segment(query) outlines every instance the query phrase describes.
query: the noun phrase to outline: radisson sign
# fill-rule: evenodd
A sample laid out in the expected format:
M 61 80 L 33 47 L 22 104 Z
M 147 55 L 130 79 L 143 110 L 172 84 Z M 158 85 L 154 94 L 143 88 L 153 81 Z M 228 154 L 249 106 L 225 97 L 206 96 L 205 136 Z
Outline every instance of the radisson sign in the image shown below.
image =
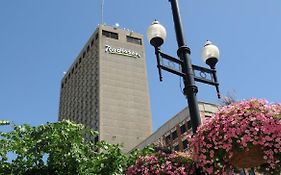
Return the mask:
M 127 49 L 121 48 L 114 48 L 109 45 L 105 45 L 105 52 L 106 52 L 110 54 L 114 54 L 126 56 L 128 57 L 141 58 L 141 55 L 137 52 Z

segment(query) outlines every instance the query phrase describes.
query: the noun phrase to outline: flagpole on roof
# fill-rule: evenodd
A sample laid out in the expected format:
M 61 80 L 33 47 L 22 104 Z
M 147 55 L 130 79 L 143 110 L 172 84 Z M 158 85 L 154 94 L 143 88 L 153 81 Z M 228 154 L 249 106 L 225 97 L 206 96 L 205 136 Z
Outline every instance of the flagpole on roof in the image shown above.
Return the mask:
M 102 0 L 101 5 L 101 23 L 103 26 L 104 22 L 104 18 L 103 20 L 104 16 L 104 0 Z

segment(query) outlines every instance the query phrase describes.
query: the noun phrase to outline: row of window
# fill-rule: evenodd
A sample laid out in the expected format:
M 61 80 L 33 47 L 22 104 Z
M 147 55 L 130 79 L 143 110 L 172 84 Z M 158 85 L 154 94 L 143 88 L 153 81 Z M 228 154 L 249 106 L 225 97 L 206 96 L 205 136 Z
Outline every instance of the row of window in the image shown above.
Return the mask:
M 86 55 L 90 50 L 90 48 L 92 48 L 95 42 L 98 38 L 99 36 L 97 32 L 95 36 L 92 40 L 91 43 L 87 46 L 85 51 L 84 51 L 82 55 L 75 64 L 72 68 L 72 69 L 68 74 L 65 79 L 65 82 L 62 83 L 61 89 L 62 88 L 64 87 L 64 83 L 66 83 L 67 79 L 69 79 L 71 75 L 72 73 L 73 75 L 75 68 L 76 70 L 78 66 L 82 61 L 82 59 L 86 57 Z M 107 31 L 103 30 L 102 33 L 103 36 L 110 38 L 116 39 L 118 40 L 119 38 L 118 33 Z M 126 36 L 127 40 L 127 42 L 133 43 L 137 44 L 142 45 L 142 40 L 139 38 L 134 37 L 130 36 Z
M 66 76 L 65 80 L 66 81 L 62 83 L 62 87 L 61 87 L 62 89 L 65 82 L 66 84 L 67 79 L 69 79 L 72 73 L 73 74 L 75 70 L 76 68 L 77 70 L 77 68 L 81 63 L 83 58 L 85 58 L 87 53 L 91 50 L 89 49 L 92 48 L 94 46 L 95 40 L 96 42 L 99 36 L 97 32 L 94 38 L 93 38 L 91 42 L 87 47 L 85 51 L 84 51 L 82 55 L 78 60 L 72 68 L 70 73 L 69 71 L 67 78 Z
M 76 113 L 67 112 L 65 111 L 66 112 L 62 112 L 61 111 L 60 116 L 68 116 L 67 119 L 69 119 L 76 122 L 82 123 L 86 125 L 89 125 L 93 127 L 98 127 L 99 123 L 98 124 L 97 114 L 94 114 L 94 115 L 88 112 Z M 80 116 L 82 115 L 83 117 Z M 65 117 L 63 117 L 64 118 L 65 120 Z
M 127 42 L 134 43 L 135 44 L 142 45 L 142 40 L 139 38 L 132 37 L 130 36 L 126 36 Z
M 89 71 L 93 68 L 88 65 L 84 65 L 82 70 L 80 71 L 78 71 L 80 67 L 79 64 L 80 64 L 80 60 L 79 58 L 79 62 L 76 63 L 75 66 L 73 66 L 70 72 L 68 72 L 67 76 L 65 76 L 64 82 L 62 82 L 61 88 L 64 88 L 64 84 L 66 84 L 69 79 L 70 81 L 71 76 L 74 74 L 76 74 L 75 78 L 79 80 L 79 82 L 84 82 L 80 80 L 85 80 L 83 81 L 90 85 L 91 82 L 86 80 L 93 78 L 96 80 L 98 80 L 98 78 L 97 74 L 94 73 L 96 72 L 91 71 L 91 72 Z M 89 66 L 89 68 L 85 69 L 86 66 Z M 94 64 L 95 66 L 96 68 L 96 64 Z M 78 73 L 80 74 L 77 74 Z
M 188 148 L 188 141 L 187 140 L 183 140 L 182 143 L 183 146 L 183 150 L 187 150 Z M 175 150 L 173 151 L 183 151 L 181 150 L 180 149 L 179 144 L 178 144 L 176 145 L 175 145 L 173 149 Z
M 103 36 L 110 38 L 117 39 L 118 41 L 118 38 L 119 40 L 118 33 L 111 32 L 103 30 L 102 33 Z
M 187 132 L 187 130 L 191 129 L 191 121 L 188 121 L 187 123 L 187 127 L 186 124 L 184 124 L 181 126 L 180 127 L 180 133 L 183 134 L 186 132 Z M 165 138 L 167 143 L 171 141 L 172 140 L 174 140 L 178 138 L 177 130 L 174 131 Z
M 118 40 L 119 38 L 119 37 L 118 33 L 107 31 L 103 30 L 102 33 L 103 36 L 114 39 Z M 127 35 L 126 38 L 127 42 L 133 43 L 135 44 L 142 45 L 142 40 L 139 38 L 134 37 L 130 36 Z
M 65 82 L 62 83 L 61 89 L 62 88 L 64 87 L 64 83 L 66 83 L 67 79 L 69 79 L 72 73 L 73 74 L 75 70 L 76 68 L 77 70 L 78 64 L 79 66 L 82 61 L 82 59 L 86 57 L 86 55 L 90 50 L 91 46 L 92 48 L 95 42 L 98 38 L 99 36 L 97 32 L 95 36 L 93 39 L 90 44 L 86 47 L 86 49 L 83 53 L 82 55 L 75 64 L 72 68 L 72 69 L 68 74 L 65 79 Z M 103 36 L 110 38 L 116 39 L 118 40 L 119 38 L 118 33 L 107 31 L 103 30 L 102 33 Z M 126 36 L 128 42 L 136 44 L 142 45 L 142 40 L 139 38 L 134 37 L 130 36 Z

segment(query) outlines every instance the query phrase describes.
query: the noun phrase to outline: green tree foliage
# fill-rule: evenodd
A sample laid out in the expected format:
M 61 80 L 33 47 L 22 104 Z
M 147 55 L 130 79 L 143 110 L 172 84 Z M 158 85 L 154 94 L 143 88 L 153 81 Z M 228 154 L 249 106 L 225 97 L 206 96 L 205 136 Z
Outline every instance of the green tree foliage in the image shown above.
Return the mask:
M 0 132 L 0 175 L 81 175 L 97 175 L 95 174 L 113 175 L 122 174 L 127 165 L 127 156 L 122 153 L 119 145 L 112 145 L 102 141 L 95 144 L 89 139 L 85 139 L 85 136 L 94 137 L 97 133 L 87 129 L 82 124 L 75 124 L 68 121 L 61 121 L 63 122 L 51 123 L 35 127 L 28 125 L 22 125 L 20 126 L 12 125 L 14 131 L 8 132 Z M 7 122 L 0 122 L 0 125 L 7 125 Z M 11 160 L 7 159 L 12 156 Z
M 106 143 L 105 141 L 102 141 L 97 143 L 97 147 L 99 148 L 99 152 L 95 153 L 94 159 L 90 160 L 89 160 L 87 164 L 83 164 L 85 165 L 81 173 L 83 172 L 83 174 L 92 175 L 96 174 L 101 175 L 116 175 L 123 174 L 123 172 L 127 165 L 127 156 L 121 152 L 121 150 L 119 146 Z
M 142 149 L 136 149 L 130 152 L 130 154 L 128 156 L 127 163 L 127 167 L 131 166 L 131 165 L 135 164 L 135 163 L 140 156 L 152 155 L 153 154 L 157 151 L 155 147 L 152 145 L 153 146 L 149 146 Z

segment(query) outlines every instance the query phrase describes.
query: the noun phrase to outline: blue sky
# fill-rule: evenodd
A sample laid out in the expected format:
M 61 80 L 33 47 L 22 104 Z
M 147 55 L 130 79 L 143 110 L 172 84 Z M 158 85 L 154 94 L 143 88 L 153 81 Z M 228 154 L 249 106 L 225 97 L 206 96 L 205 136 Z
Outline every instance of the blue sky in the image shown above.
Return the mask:
M 64 74 L 96 27 L 101 21 L 101 0 L 85 0 L 81 1 L 73 0 L 50 0 L 46 1 L 30 0 L 0 0 L 0 59 L 1 63 L 0 76 L 0 119 L 10 120 L 18 124 L 27 123 L 34 125 L 57 121 L 59 99 L 60 81 Z M 193 1 L 179 0 L 186 41 L 192 52 L 192 63 L 203 66 L 200 55 L 202 46 L 207 39 L 212 41 L 220 48 L 221 59 L 217 66 L 221 92 L 225 94 L 234 93 L 237 99 L 245 99 L 253 97 L 264 98 L 272 102 L 281 102 L 280 94 L 281 84 L 280 72 L 281 58 L 280 46 L 281 36 L 281 0 L 238 0 L 232 1 L 212 0 L 199 0 Z M 127 28 L 140 33 L 146 34 L 147 28 L 154 19 L 158 19 L 167 29 L 168 37 L 162 48 L 165 52 L 175 56 L 177 48 L 169 0 L 144 0 L 140 1 L 124 0 L 104 0 L 104 22 L 109 25 L 119 23 L 121 28 Z M 182 109 L 187 104 L 185 98 L 181 93 L 179 77 L 164 72 L 164 82 L 159 82 L 153 48 L 145 41 L 148 77 L 154 130 Z M 214 88 L 207 85 L 198 84 L 199 89 L 198 100 L 212 102 L 218 102 Z

